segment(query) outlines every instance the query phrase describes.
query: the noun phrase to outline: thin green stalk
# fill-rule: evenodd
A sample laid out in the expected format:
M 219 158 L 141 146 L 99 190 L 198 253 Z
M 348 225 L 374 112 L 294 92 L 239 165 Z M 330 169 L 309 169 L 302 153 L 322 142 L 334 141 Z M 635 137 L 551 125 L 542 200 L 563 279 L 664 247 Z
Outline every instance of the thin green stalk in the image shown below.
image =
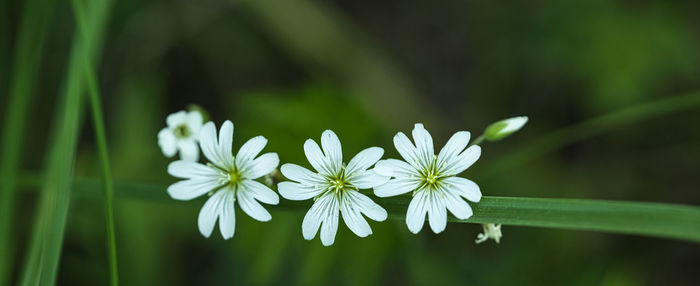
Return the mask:
M 105 219 L 106 219 L 108 253 L 110 264 L 110 277 L 111 285 L 118 285 L 118 269 L 115 232 L 114 213 L 113 201 L 114 193 L 107 147 L 105 130 L 99 93 L 94 73 L 88 65 L 87 79 L 92 111 L 94 128 L 97 141 L 98 150 L 101 167 L 102 178 L 104 193 Z
M 475 215 L 466 220 L 460 220 L 450 217 L 448 221 L 455 222 L 478 223 L 492 223 L 508 225 L 527 226 L 633 234 L 648 236 L 670 238 L 700 243 L 700 207 L 685 205 L 657 203 L 598 200 L 543 198 L 509 197 L 496 197 L 486 196 L 477 204 L 471 204 Z M 165 191 L 166 185 L 115 182 L 115 194 L 117 198 L 143 200 L 166 203 L 172 202 Z M 378 198 L 379 203 L 388 211 L 390 218 L 403 220 L 411 197 Z M 99 198 L 99 194 L 94 191 L 98 186 L 98 180 L 78 177 L 73 185 L 76 195 Z M 310 207 L 310 202 L 283 201 L 278 205 L 271 208 L 305 211 Z
M 566 145 L 614 130 L 624 126 L 633 124 L 672 113 L 693 109 L 700 107 L 700 91 L 695 91 L 684 95 L 669 97 L 649 102 L 642 103 L 584 121 L 575 125 L 563 128 L 536 139 L 523 147 L 503 156 L 498 160 L 481 168 L 486 170 L 481 178 L 497 176 L 512 168 L 522 165 L 542 155 L 556 150 Z
M 482 134 L 471 142 L 470 145 L 478 145 L 485 140 L 486 136 Z
M 12 71 L 8 73 L 11 77 L 9 95 L 4 103 L 6 105 L 1 134 L 0 159 L 0 200 L 0 254 L 0 285 L 6 285 L 10 284 L 15 248 L 12 235 L 13 216 L 16 192 L 16 181 L 20 156 L 28 107 L 35 95 L 34 89 L 37 79 L 37 73 L 43 53 L 42 52 L 54 5 L 54 0 L 27 0 L 25 6 L 14 47 Z M 1 20 L 3 37 L 7 37 L 7 3 L 3 1 Z M 3 38 L 2 42 L 3 48 L 11 48 L 6 43 L 14 43 Z M 3 61 L 1 68 L 4 73 L 0 77 L 5 75 L 7 63 Z M 4 61 L 6 56 L 2 55 Z
M 85 59 L 84 63 L 89 97 L 90 98 L 94 130 L 97 142 L 98 151 L 101 167 L 101 171 L 104 193 L 104 198 L 105 216 L 107 232 L 107 243 L 110 271 L 110 279 L 111 285 L 115 286 L 119 284 L 118 279 L 118 268 L 114 220 L 113 195 L 113 184 L 111 174 L 107 145 L 105 127 L 102 111 L 102 106 L 99 92 L 99 88 L 96 79 L 96 74 L 89 59 Z M 72 0 L 72 5 L 74 10 L 76 21 L 83 36 L 88 36 L 85 12 L 78 0 Z

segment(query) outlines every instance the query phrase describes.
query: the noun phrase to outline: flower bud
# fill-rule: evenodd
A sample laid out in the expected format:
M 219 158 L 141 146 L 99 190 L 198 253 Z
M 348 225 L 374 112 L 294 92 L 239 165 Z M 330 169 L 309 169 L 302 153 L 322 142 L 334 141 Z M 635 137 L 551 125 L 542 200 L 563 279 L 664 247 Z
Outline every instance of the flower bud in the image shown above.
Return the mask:
M 528 121 L 528 116 L 520 116 L 506 119 L 496 122 L 492 124 L 487 127 L 484 133 L 485 138 L 490 141 L 497 141 L 502 139 L 521 129 Z

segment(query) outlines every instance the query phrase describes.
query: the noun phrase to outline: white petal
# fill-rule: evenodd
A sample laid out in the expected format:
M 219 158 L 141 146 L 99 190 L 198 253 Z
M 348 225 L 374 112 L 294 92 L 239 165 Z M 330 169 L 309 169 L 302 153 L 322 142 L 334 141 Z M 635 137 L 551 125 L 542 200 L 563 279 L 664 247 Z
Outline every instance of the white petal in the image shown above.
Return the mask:
M 438 156 L 437 161 L 438 166 L 445 164 L 458 156 L 467 146 L 470 139 L 470 132 L 465 131 L 461 131 L 455 133 L 441 150 Z
M 206 178 L 214 180 L 221 176 L 217 170 L 208 166 L 195 162 L 183 160 L 180 160 L 172 162 L 168 165 L 168 173 L 173 176 L 179 178 Z
M 457 194 L 449 191 L 443 190 L 444 200 L 446 206 L 449 211 L 457 218 L 462 220 L 467 219 L 472 216 L 473 212 L 469 204 L 465 201 Z
M 403 178 L 418 177 L 419 174 L 415 167 L 403 161 L 395 159 L 386 159 L 378 162 L 375 166 L 374 171 L 382 175 L 396 177 L 398 178 L 403 177 Z
M 415 124 L 412 134 L 414 139 L 417 152 L 419 154 L 419 158 L 423 165 L 424 166 L 429 166 L 432 162 L 435 155 L 434 150 L 433 144 L 433 140 L 431 136 L 428 131 L 424 128 L 422 124 L 418 123 L 419 124 Z
M 279 198 L 278 194 L 271 189 L 265 185 L 259 182 L 252 180 L 245 180 L 241 182 L 242 187 L 247 191 L 251 193 L 255 199 L 259 201 L 267 204 L 271 204 L 275 205 L 279 203 Z
M 339 202 L 335 197 L 330 200 L 329 204 L 326 209 L 326 214 L 323 216 L 325 217 L 321 228 L 320 238 L 323 245 L 328 246 L 332 245 L 334 242 L 338 227 L 339 211 Z
M 317 143 L 311 139 L 307 139 L 309 140 L 305 141 L 304 148 L 305 154 L 309 162 L 316 171 L 325 176 L 334 174 L 326 157 L 324 155 Z
M 222 205 L 220 211 L 219 221 L 219 225 L 220 231 L 224 239 L 229 239 L 233 237 L 235 232 L 235 224 L 236 220 L 235 215 L 235 199 L 233 193 L 228 189 L 225 193 L 225 195 L 222 199 Z
M 360 189 L 368 189 L 385 184 L 389 181 L 390 177 L 381 175 L 377 173 L 373 170 L 366 170 L 362 171 L 359 171 L 351 174 L 348 178 L 348 180 L 351 184 Z
M 229 169 L 233 169 L 234 165 L 234 160 L 232 150 L 233 140 L 234 126 L 232 122 L 227 119 L 222 125 L 219 132 L 218 145 L 218 151 L 220 159 L 224 162 L 224 167 L 227 167 Z
M 371 147 L 362 151 L 355 156 L 351 160 L 348 164 L 346 168 L 346 173 L 352 173 L 361 170 L 366 170 L 377 162 L 382 156 L 384 152 L 383 148 L 377 147 Z
M 339 172 L 343 166 L 342 157 L 343 159 L 341 143 L 336 135 L 333 131 L 329 130 L 325 130 L 322 134 L 321 141 L 324 153 L 327 159 L 331 172 L 335 174 Z
M 347 196 L 351 198 L 352 202 L 358 207 L 355 207 L 369 218 L 376 221 L 383 221 L 387 219 L 388 215 L 385 209 L 380 206 L 367 196 L 359 192 L 355 191 L 351 191 L 346 193 Z
M 480 189 L 478 185 L 472 181 L 464 178 L 458 177 L 450 177 L 443 180 L 444 185 L 442 186 L 448 191 L 457 194 L 472 202 L 479 202 L 482 196 Z
M 226 198 L 226 189 L 217 192 L 208 199 L 200 211 L 198 218 L 198 226 L 200 233 L 204 236 L 208 238 L 211 234 L 215 225 L 216 221 L 225 198 Z
M 283 197 L 289 200 L 306 200 L 317 196 L 322 193 L 326 188 L 322 186 L 311 186 L 303 185 L 298 183 L 290 182 L 282 182 L 278 184 L 278 190 L 280 194 Z
M 266 138 L 262 136 L 257 136 L 245 142 L 239 150 L 236 156 L 235 160 L 236 164 L 239 168 L 248 164 L 262 151 L 268 142 Z
M 445 229 L 447 221 L 447 217 L 445 203 L 443 199 L 439 197 L 437 191 L 432 191 L 434 192 L 430 192 L 430 205 L 428 209 L 429 221 L 430 226 L 434 233 L 440 233 Z
M 170 129 L 166 127 L 161 130 L 158 134 L 158 144 L 162 152 L 165 156 L 169 158 L 175 155 L 177 151 L 177 147 L 176 138 Z
M 221 167 L 225 167 L 226 160 L 219 155 L 218 142 L 216 132 L 216 127 L 214 123 L 210 121 L 205 124 L 200 130 L 198 139 L 203 153 L 208 160 L 212 163 Z
M 341 212 L 342 216 L 345 223 L 351 231 L 360 237 L 366 237 L 372 233 L 370 226 L 362 216 L 359 211 L 360 210 L 355 209 L 353 204 L 347 200 L 344 200 L 341 206 Z
M 186 123 L 187 119 L 187 115 L 186 111 L 178 111 L 167 116 L 166 118 L 166 122 L 169 127 L 174 128 L 178 126 Z
M 180 181 L 173 184 L 168 187 L 167 191 L 170 196 L 174 199 L 179 200 L 190 200 L 196 198 L 216 189 L 220 186 L 220 183 L 216 180 L 197 178 L 199 179 L 192 179 Z
M 418 233 L 422 228 L 424 224 L 426 215 L 428 210 L 428 200 L 426 197 L 427 192 L 423 191 L 424 192 L 418 192 L 413 198 L 409 204 L 407 211 L 406 218 L 406 223 L 409 229 L 413 233 Z
M 193 161 L 197 161 L 199 157 L 199 150 L 197 144 L 193 138 L 189 139 L 178 140 L 177 146 L 180 151 L 180 155 L 182 160 Z
M 270 173 L 276 169 L 279 164 L 279 158 L 277 153 L 266 153 L 251 162 L 249 166 L 244 166 L 243 171 L 247 179 L 256 179 L 266 175 Z
M 385 184 L 374 187 L 374 193 L 379 197 L 388 197 L 395 196 L 403 194 L 414 191 L 419 187 L 421 183 L 419 179 L 413 178 L 396 178 L 390 180 Z
M 239 205 L 244 212 L 254 219 L 265 222 L 271 219 L 270 213 L 255 200 L 252 193 L 246 190 L 239 187 L 238 191 L 236 193 Z
M 199 111 L 195 110 L 188 112 L 186 122 L 188 127 L 195 137 L 197 136 L 199 131 L 201 128 L 203 123 L 203 119 L 202 115 Z
M 405 134 L 400 132 L 395 135 L 393 140 L 395 146 L 397 150 L 404 159 L 407 162 L 415 168 L 422 168 L 422 164 L 420 163 L 419 156 L 420 156 L 416 148 L 413 144 Z
M 446 165 L 441 167 L 439 172 L 446 176 L 456 175 L 462 172 L 468 168 L 476 162 L 479 158 L 481 154 L 481 147 L 476 145 L 475 145 L 468 148 L 458 156 L 447 162 Z
M 282 165 L 280 170 L 282 174 L 290 180 L 294 181 L 308 185 L 318 185 L 325 184 L 326 180 L 322 176 L 307 169 L 298 165 L 294 164 L 287 163 L 287 164 Z
M 314 238 L 321 224 L 325 217 L 326 209 L 334 197 L 330 196 L 323 196 L 316 200 L 305 216 L 302 223 L 302 232 L 303 236 L 306 240 L 310 240 Z

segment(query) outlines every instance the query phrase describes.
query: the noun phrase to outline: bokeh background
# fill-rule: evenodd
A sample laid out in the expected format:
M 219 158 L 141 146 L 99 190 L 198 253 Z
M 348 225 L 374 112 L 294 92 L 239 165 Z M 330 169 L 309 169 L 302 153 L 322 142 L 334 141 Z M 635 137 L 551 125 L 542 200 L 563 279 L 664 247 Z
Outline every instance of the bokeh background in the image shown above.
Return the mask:
M 675 285 L 697 285 L 700 262 L 700 245 L 675 240 L 588 232 L 504 226 L 502 243 L 474 244 L 480 225 L 450 223 L 445 232 L 436 236 L 425 228 L 419 235 L 410 234 L 402 220 L 371 224 L 374 234 L 360 240 L 342 224 L 333 247 L 322 247 L 319 240 L 305 241 L 300 234 L 304 211 L 272 207 L 273 221 L 259 224 L 239 211 L 235 238 L 225 242 L 217 232 L 208 240 L 197 232 L 196 219 L 204 198 L 186 202 L 169 200 L 164 188 L 176 180 L 165 173 L 170 160 L 162 156 L 155 139 L 168 114 L 196 104 L 206 110 L 217 125 L 229 118 L 235 123 L 234 150 L 252 136 L 263 135 L 270 139 L 266 150 L 279 152 L 282 161 L 307 164 L 301 147 L 306 138 L 318 139 L 325 128 L 337 131 L 347 158 L 368 146 L 383 146 L 388 157 L 397 157 L 391 140 L 396 131 L 409 131 L 415 122 L 423 122 L 441 147 L 455 130 L 470 130 L 475 137 L 490 123 L 509 116 L 528 115 L 531 121 L 521 132 L 498 143 L 487 143 L 480 161 L 464 174 L 479 184 L 484 195 L 581 198 L 650 201 L 700 205 L 698 176 L 700 157 L 700 109 L 693 108 L 624 126 L 543 154 L 516 165 L 498 163 L 557 129 L 641 103 L 682 95 L 700 89 L 700 3 L 689 1 L 618 1 L 602 0 L 530 1 L 206 0 L 145 1 L 123 0 L 111 4 L 96 61 L 103 98 L 113 173 L 117 183 L 160 185 L 162 192 L 149 196 L 117 194 L 115 209 L 120 278 L 123 285 Z M 61 92 L 75 27 L 70 1 L 57 1 L 48 14 L 51 25 L 44 44 L 21 156 L 21 174 L 38 174 L 42 169 L 56 102 Z M 107 285 L 108 278 L 103 207 L 98 188 L 93 196 L 78 192 L 72 197 L 58 277 L 58 285 Z M 0 112 L 6 113 L 4 106 L 25 1 L 2 1 L 1 23 Z M 16 241 L 15 281 L 22 265 L 35 211 L 37 193 L 25 187 L 18 197 L 12 228 Z M 100 177 L 92 126 L 84 113 L 75 166 L 77 178 Z

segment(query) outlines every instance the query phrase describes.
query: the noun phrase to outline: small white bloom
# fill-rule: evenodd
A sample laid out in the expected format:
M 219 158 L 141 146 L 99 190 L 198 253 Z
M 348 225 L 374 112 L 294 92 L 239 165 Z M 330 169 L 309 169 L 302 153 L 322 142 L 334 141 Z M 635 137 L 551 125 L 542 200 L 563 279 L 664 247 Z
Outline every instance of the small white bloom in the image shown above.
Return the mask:
M 478 160 L 482 149 L 477 145 L 466 148 L 470 138 L 470 133 L 465 131 L 455 132 L 436 157 L 434 150 L 432 137 L 424 128 L 422 124 L 416 124 L 413 130 L 414 145 L 404 133 L 400 132 L 394 137 L 394 143 L 397 150 L 405 161 L 390 159 L 379 161 L 374 170 L 380 174 L 393 177 L 388 183 L 374 188 L 375 194 L 380 197 L 386 197 L 395 196 L 411 192 L 413 197 L 408 207 L 406 221 L 409 230 L 414 233 L 418 233 L 423 227 L 426 214 L 428 214 L 430 227 L 436 234 L 445 230 L 447 219 L 446 209 L 459 219 L 466 219 L 472 216 L 472 209 L 463 198 L 473 202 L 479 202 L 481 198 L 481 193 L 478 185 L 467 179 L 456 176 L 465 170 Z
M 164 155 L 169 158 L 174 156 L 179 150 L 181 159 L 191 161 L 197 161 L 199 157 L 199 150 L 197 144 L 197 137 L 203 122 L 201 113 L 195 110 L 190 112 L 180 111 L 169 115 L 166 119 L 167 127 L 163 128 L 158 134 L 158 143 Z
M 483 242 L 489 239 L 493 239 L 496 243 L 500 243 L 500 240 L 502 236 L 501 229 L 501 224 L 482 224 L 482 225 L 484 232 L 477 235 L 477 239 L 474 241 L 478 244 Z
M 519 130 L 526 124 L 528 120 L 528 116 L 520 116 L 506 119 L 496 122 L 488 126 L 484 132 L 484 136 L 490 141 L 495 141 L 500 140 L 506 137 Z
M 261 136 L 254 137 L 246 142 L 240 149 L 235 157 L 232 154 L 233 131 L 234 127 L 230 121 L 226 121 L 221 127 L 217 141 L 216 128 L 214 122 L 208 122 L 203 126 L 199 136 L 199 140 L 203 153 L 210 163 L 206 165 L 184 160 L 172 162 L 168 168 L 168 173 L 176 177 L 186 179 L 173 184 L 168 187 L 168 193 L 175 200 L 190 200 L 208 193 L 214 192 L 201 209 L 198 219 L 198 224 L 201 234 L 206 237 L 210 237 L 218 217 L 220 231 L 225 240 L 233 237 L 235 228 L 235 202 L 237 201 L 242 210 L 251 217 L 259 221 L 268 221 L 272 218 L 269 213 L 259 202 L 270 204 L 278 204 L 279 196 L 267 186 L 254 180 L 266 175 L 275 170 L 279 163 L 279 159 L 277 153 L 268 153 L 258 156 L 267 143 L 267 139 Z
M 302 228 L 303 237 L 307 240 L 313 240 L 320 226 L 321 230 L 320 238 L 323 246 L 333 245 L 338 226 L 339 212 L 350 230 L 361 238 L 372 234 L 372 230 L 362 214 L 375 221 L 384 221 L 387 217 L 387 211 L 358 190 L 369 189 L 387 182 L 389 177 L 380 175 L 373 171 L 368 169 L 378 161 L 383 154 L 383 149 L 378 147 L 370 147 L 360 152 L 351 160 L 347 166 L 343 165 L 341 143 L 334 132 L 327 130 L 322 133 L 321 143 L 323 151 L 314 140 L 308 139 L 304 145 L 305 155 L 317 173 L 295 164 L 284 164 L 281 168 L 282 175 L 295 182 L 282 182 L 278 184 L 279 193 L 286 199 L 295 200 L 305 200 L 313 198 L 314 203 L 303 219 Z

